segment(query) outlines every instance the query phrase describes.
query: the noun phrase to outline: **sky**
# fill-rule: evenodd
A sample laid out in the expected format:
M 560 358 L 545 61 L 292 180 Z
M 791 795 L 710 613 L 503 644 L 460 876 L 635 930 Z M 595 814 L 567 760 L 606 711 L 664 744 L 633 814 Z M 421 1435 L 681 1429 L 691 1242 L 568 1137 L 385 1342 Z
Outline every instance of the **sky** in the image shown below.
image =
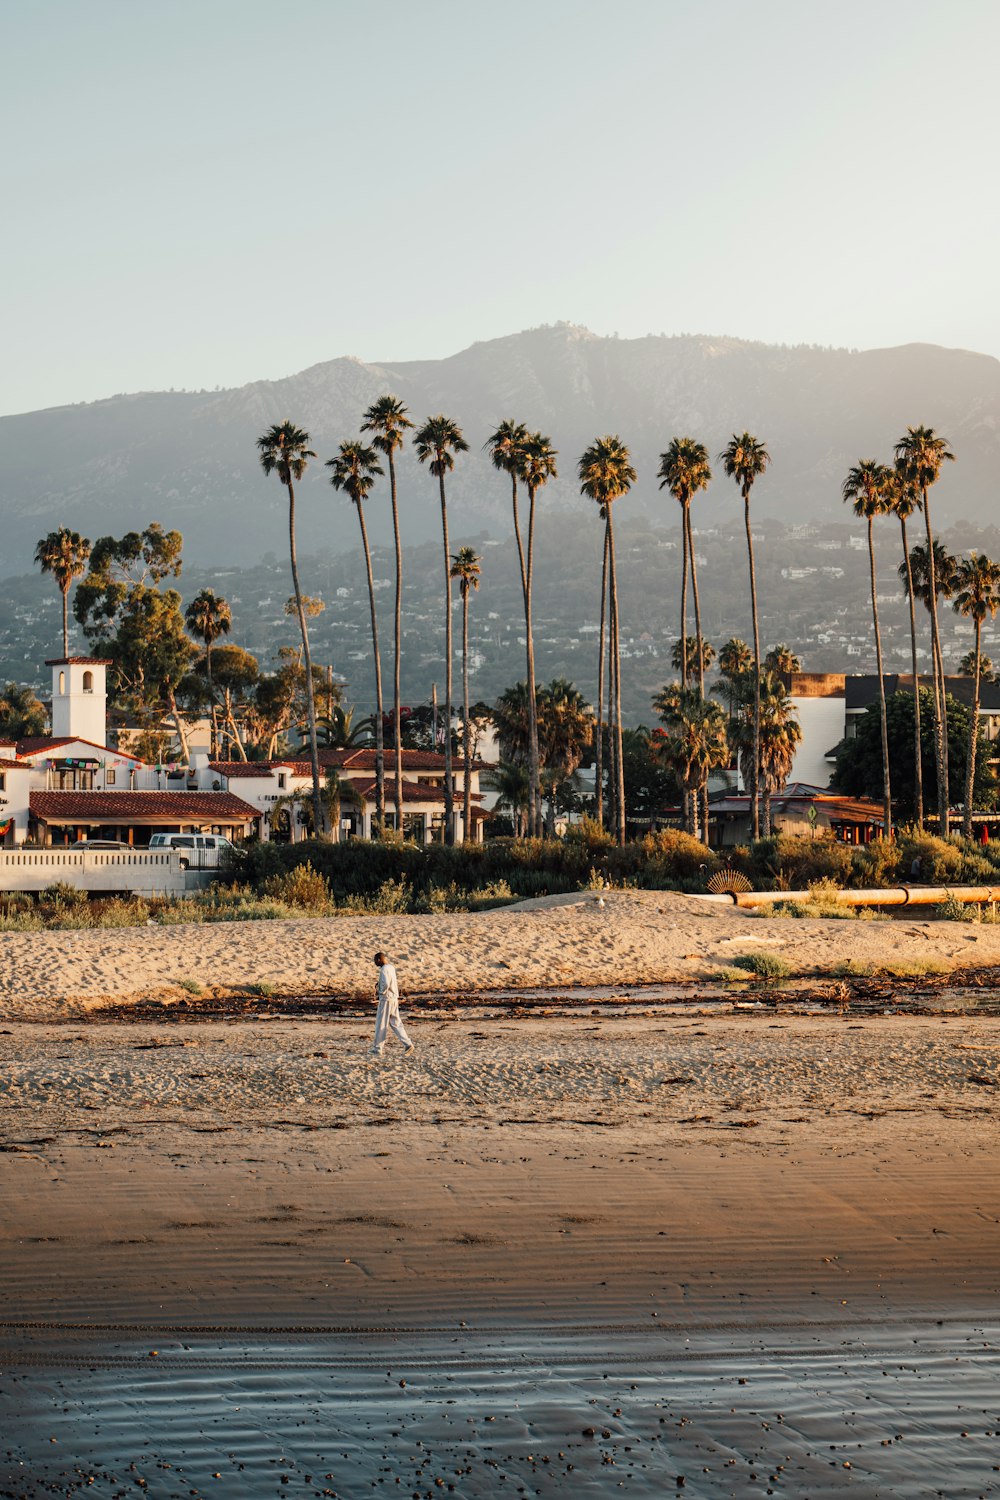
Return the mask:
M 0 414 L 89 400 L 125 391 L 226 386 L 279 377 L 344 354 L 375 362 L 442 357 L 482 340 L 565 319 L 601 334 L 699 333 L 866 348 L 923 340 L 1000 355 L 997 57 L 1000 53 L 1000 4 L 985 0 L 841 0 L 834 6 L 799 0 L 418 0 L 158 0 L 39 0 L 31 6 L 3 0 L 5 79 L 0 101 L 6 230 L 0 240 L 3 299 Z

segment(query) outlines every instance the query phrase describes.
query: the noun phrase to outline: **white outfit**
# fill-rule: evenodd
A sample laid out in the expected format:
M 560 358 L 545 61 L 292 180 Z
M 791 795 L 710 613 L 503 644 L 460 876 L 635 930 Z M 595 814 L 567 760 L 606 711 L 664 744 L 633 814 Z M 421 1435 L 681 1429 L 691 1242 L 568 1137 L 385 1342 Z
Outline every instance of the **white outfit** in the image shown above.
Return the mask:
M 380 968 L 377 989 L 378 1004 L 373 1049 L 375 1055 L 382 1055 L 387 1038 L 389 1028 L 409 1051 L 414 1045 L 406 1031 L 399 1014 L 399 992 L 396 972 L 393 965 L 386 963 Z

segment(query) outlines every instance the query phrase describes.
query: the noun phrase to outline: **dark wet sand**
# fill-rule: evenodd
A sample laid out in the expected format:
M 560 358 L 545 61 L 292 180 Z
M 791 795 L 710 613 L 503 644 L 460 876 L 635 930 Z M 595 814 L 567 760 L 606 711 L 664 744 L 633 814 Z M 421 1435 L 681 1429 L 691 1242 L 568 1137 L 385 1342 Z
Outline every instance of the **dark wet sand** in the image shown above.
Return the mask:
M 168 1047 L 154 1027 L 74 1033 L 26 1028 L 8 1044 L 22 1071 L 1 1100 L 0 1495 L 201 1496 L 246 1500 L 289 1494 L 520 1495 L 899 1496 L 1000 1494 L 1000 1329 L 1000 1178 L 992 1078 L 999 1032 L 982 1022 L 895 1022 L 867 1033 L 791 1020 L 779 1031 L 708 1019 L 689 1028 L 527 1023 L 510 1035 L 424 1031 L 419 1076 L 395 1056 L 375 1079 L 355 1057 L 365 1033 L 351 1025 L 261 1027 L 253 1046 L 239 1025 Z M 908 1064 L 893 1105 L 876 1073 L 876 1059 L 897 1045 Z M 303 1086 L 297 1058 L 342 1080 L 329 1101 Z M 663 1050 L 664 1081 L 654 1089 L 635 1061 Z M 856 1092 L 846 1093 L 850 1057 L 869 1048 Z M 492 1056 L 464 1074 L 462 1055 Z

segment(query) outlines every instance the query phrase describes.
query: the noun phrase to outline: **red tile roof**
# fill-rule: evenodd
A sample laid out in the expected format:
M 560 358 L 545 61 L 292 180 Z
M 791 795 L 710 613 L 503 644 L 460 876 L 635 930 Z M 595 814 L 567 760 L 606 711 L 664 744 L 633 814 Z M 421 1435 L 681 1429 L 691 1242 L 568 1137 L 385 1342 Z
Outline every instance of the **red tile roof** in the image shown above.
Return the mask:
M 402 785 L 403 791 L 403 802 L 425 802 L 444 803 L 444 792 L 441 786 L 418 782 L 404 781 Z M 355 782 L 354 784 L 368 802 L 374 802 L 376 782 L 373 780 L 369 782 Z M 385 785 L 385 800 L 387 806 L 393 806 L 395 802 L 394 781 L 387 775 Z M 457 792 L 454 799 L 456 807 L 460 807 L 463 793 Z M 473 793 L 470 800 L 474 804 L 482 799 L 478 794 Z
M 229 779 L 242 777 L 249 778 L 266 778 L 272 774 L 272 762 L 212 761 L 208 763 L 210 770 Z
M 100 752 L 102 756 L 116 756 L 132 762 L 139 767 L 148 764 L 139 758 L 126 752 L 99 745 L 79 736 L 57 738 L 42 736 L 20 739 L 17 744 L 17 754 L 22 757 L 32 757 L 40 755 L 49 755 L 59 748 L 72 744 L 83 744 Z
M 374 769 L 376 761 L 376 752 L 374 748 L 366 747 L 352 750 L 320 748 L 319 753 L 320 764 L 348 769 Z M 445 761 L 443 753 L 403 748 L 402 763 L 404 769 L 436 771 L 444 773 Z M 387 771 L 394 761 L 395 751 L 390 747 L 385 747 L 384 756 Z M 455 770 L 461 770 L 461 754 L 454 757 Z M 484 765 L 481 761 L 473 760 L 473 769 L 479 769 Z
M 112 665 L 111 659 L 101 658 L 95 658 L 87 656 L 68 656 L 44 661 L 46 666 L 52 666 L 78 664 L 85 665 Z
M 0 758 L 0 770 L 6 771 L 11 770 L 29 771 L 33 769 L 29 764 L 15 760 Z
M 31 814 L 45 822 L 116 823 L 182 823 L 205 824 L 250 822 L 258 816 L 256 809 L 230 793 L 196 792 L 106 792 L 39 791 L 28 794 Z

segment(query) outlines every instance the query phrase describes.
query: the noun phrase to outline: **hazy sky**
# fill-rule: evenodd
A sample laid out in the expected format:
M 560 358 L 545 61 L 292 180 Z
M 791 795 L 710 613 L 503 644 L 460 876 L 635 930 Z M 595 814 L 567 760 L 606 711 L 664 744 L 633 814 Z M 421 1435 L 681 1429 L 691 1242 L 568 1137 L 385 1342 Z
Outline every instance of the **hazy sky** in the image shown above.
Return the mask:
M 2 7 L 5 64 L 0 113 L 5 151 L 1 413 L 143 389 L 231 385 L 280 376 L 344 353 L 376 361 L 443 356 L 478 340 L 565 319 L 602 333 L 699 332 L 867 347 L 922 339 L 1000 354 L 997 58 L 1000 54 L 1000 6 L 993 0 L 624 0 L 268 0 L 6 0 Z

